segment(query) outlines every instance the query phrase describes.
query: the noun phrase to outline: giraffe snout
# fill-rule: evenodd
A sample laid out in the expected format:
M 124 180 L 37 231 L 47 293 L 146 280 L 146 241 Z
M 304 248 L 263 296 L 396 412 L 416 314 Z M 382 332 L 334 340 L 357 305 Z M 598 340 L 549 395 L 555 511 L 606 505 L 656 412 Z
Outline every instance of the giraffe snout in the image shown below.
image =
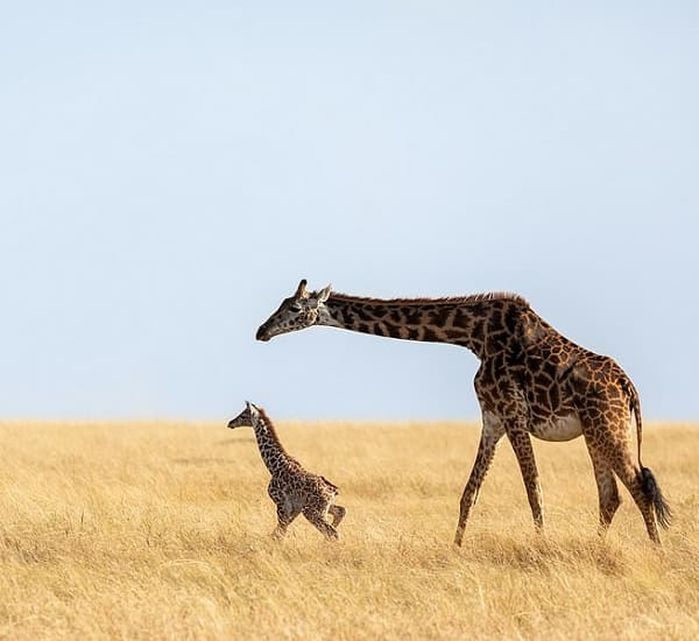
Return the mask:
M 266 342 L 270 340 L 270 337 L 265 326 L 266 325 L 261 325 L 258 329 L 256 333 L 256 340 Z

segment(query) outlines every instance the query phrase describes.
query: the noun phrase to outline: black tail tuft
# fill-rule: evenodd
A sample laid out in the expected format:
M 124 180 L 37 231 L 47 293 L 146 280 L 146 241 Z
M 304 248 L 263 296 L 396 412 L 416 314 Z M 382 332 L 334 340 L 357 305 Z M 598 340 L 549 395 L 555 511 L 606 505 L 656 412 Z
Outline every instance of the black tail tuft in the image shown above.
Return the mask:
M 660 488 L 651 470 L 646 467 L 641 467 L 641 474 L 642 490 L 651 502 L 659 525 L 665 529 L 670 526 L 672 518 L 672 512 L 660 489 Z
M 320 477 L 322 480 L 329 488 L 330 489 L 338 494 L 340 493 L 340 488 L 334 484 L 326 478 L 324 476 L 320 475 Z

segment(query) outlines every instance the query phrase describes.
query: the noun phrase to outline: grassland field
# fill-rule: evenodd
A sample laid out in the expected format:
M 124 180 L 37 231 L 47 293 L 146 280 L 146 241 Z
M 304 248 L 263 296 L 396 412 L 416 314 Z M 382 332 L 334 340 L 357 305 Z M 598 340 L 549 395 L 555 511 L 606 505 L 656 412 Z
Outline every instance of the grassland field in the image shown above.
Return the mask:
M 288 450 L 311 470 L 323 474 L 341 487 L 339 502 L 348 508 L 339 543 L 327 543 L 302 517 L 293 523 L 283 543 L 270 539 L 276 515 L 266 492 L 268 479 L 251 430 L 227 431 L 224 423 L 132 422 L 66 423 L 0 422 L 0 640 L 25 641 L 47 639 L 288 639 L 381 640 L 480 639 L 699 639 L 699 424 L 645 424 L 644 463 L 653 468 L 676 516 L 660 551 L 649 543 L 639 513 L 623 488 L 623 503 L 605 540 L 596 537 L 598 495 L 583 440 L 559 444 L 535 442 L 544 495 L 547 532 L 536 536 L 516 461 L 506 440 L 501 444 L 470 521 L 463 548 L 452 548 L 459 499 L 477 447 L 479 427 L 472 423 L 278 423 L 278 431 Z

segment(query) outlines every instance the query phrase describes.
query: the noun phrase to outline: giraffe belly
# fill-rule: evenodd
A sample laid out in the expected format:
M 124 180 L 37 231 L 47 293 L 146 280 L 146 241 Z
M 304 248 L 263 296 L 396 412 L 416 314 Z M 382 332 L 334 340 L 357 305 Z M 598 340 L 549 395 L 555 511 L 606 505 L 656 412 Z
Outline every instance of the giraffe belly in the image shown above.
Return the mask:
M 550 441 L 567 441 L 576 438 L 582 434 L 582 425 L 576 413 L 561 417 L 553 417 L 547 421 L 542 422 L 531 425 L 530 432 L 535 436 L 543 440 Z

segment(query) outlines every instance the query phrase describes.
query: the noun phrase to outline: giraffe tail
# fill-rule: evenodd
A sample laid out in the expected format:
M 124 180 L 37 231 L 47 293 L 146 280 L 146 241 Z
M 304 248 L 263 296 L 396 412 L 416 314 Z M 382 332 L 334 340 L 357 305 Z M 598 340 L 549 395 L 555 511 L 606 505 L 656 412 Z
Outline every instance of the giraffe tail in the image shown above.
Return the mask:
M 641 467 L 641 477 L 642 491 L 650 501 L 656 516 L 658 524 L 664 529 L 668 529 L 672 520 L 672 510 L 663 495 L 652 471 L 646 467 Z
M 642 465 L 641 458 L 642 424 L 640 402 L 638 394 L 633 384 L 629 382 L 630 408 L 634 415 L 637 429 L 638 458 L 640 469 L 642 491 L 650 502 L 655 513 L 658 524 L 666 530 L 670 525 L 672 518 L 672 510 L 663 495 L 659 485 L 651 469 Z
M 339 487 L 334 484 L 326 478 L 325 477 L 321 475 L 320 477 L 325 484 L 329 487 L 329 489 L 337 494 L 339 494 Z

